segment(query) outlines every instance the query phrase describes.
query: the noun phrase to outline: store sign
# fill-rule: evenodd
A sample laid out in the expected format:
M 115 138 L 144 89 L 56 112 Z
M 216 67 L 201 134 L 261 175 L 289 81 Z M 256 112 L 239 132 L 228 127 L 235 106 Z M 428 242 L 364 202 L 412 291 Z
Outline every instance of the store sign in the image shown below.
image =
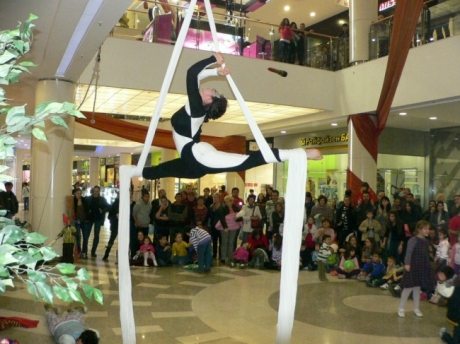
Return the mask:
M 334 136 L 330 136 L 328 135 L 324 137 L 305 138 L 301 138 L 301 146 L 318 145 L 326 144 L 331 143 L 348 142 L 348 133 L 345 133 L 340 135 Z
M 337 5 L 340 5 L 348 8 L 349 6 L 349 2 L 351 1 L 347 0 L 335 0 L 337 1 Z
M 393 7 L 396 6 L 396 0 L 389 0 L 385 2 L 384 2 L 379 5 L 379 12 L 381 12 Z

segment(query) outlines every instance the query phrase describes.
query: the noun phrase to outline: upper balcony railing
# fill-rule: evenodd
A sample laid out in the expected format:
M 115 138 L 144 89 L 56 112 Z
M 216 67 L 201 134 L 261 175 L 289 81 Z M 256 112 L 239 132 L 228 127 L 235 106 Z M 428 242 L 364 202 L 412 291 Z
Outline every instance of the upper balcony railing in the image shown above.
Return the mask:
M 224 10 L 215 8 L 213 12 L 215 19 L 218 38 L 221 52 L 253 58 L 279 61 L 279 26 L 274 24 L 248 18 L 241 14 L 240 16 L 227 14 Z M 136 9 L 128 10 L 113 30 L 112 36 L 120 38 L 140 40 L 146 42 L 166 44 L 174 44 L 185 14 L 189 9 L 186 4 L 182 6 L 170 4 L 164 0 L 160 1 L 148 1 L 150 8 L 143 11 Z M 295 64 L 332 71 L 349 67 L 349 39 L 347 35 L 335 37 L 311 31 L 295 29 L 295 38 L 290 41 L 288 63 Z M 460 31 L 460 16 L 456 16 L 460 11 L 460 0 L 430 0 L 425 3 L 418 25 L 414 34 L 413 47 L 434 42 L 441 39 L 449 37 Z M 183 47 L 187 48 L 214 51 L 213 42 L 206 14 L 203 8 L 195 7 L 192 21 Z M 378 20 L 369 27 L 369 60 L 388 55 L 389 51 L 393 16 L 385 17 L 379 16 Z

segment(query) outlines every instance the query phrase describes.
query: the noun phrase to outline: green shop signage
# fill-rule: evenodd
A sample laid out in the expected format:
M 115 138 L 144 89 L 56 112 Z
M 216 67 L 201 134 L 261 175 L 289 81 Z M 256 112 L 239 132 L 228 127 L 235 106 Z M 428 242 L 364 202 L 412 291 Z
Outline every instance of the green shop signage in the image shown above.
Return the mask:
M 348 142 L 348 133 L 344 133 L 340 135 L 330 136 L 328 135 L 324 137 L 315 137 L 311 138 L 307 137 L 305 138 L 301 138 L 301 146 L 318 145 L 326 144 L 331 143 Z

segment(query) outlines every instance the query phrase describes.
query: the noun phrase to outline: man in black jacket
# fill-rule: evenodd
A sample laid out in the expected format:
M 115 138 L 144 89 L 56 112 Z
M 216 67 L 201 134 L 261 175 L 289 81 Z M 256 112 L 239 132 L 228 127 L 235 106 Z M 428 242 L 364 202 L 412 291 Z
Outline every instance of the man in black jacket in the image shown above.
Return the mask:
M 4 191 L 0 192 L 0 210 L 5 210 L 8 212 L 3 216 L 11 219 L 18 211 L 18 201 L 15 195 L 12 191 L 13 185 L 11 182 L 7 182 L 6 181 L 5 186 L 6 191 Z
M 91 251 L 91 257 L 97 257 L 96 252 L 99 241 L 100 231 L 105 219 L 105 213 L 109 210 L 110 206 L 105 198 L 100 196 L 100 186 L 94 186 L 92 190 L 92 195 L 88 197 L 87 201 L 89 210 L 89 229 L 94 225 L 94 230 L 93 245 Z
M 345 196 L 343 202 L 341 202 L 340 206 L 337 211 L 336 216 L 336 227 L 337 235 L 339 246 L 339 248 L 345 248 L 345 243 L 346 237 L 350 234 L 356 229 L 356 225 L 355 218 L 353 212 L 353 208 L 351 204 L 351 200 L 350 196 Z

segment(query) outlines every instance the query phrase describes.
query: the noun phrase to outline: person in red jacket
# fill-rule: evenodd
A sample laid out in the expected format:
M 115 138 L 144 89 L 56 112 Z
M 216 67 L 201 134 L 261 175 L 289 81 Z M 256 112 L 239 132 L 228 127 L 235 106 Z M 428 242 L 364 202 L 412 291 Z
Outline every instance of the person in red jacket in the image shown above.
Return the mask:
M 450 235 L 449 241 L 451 246 L 455 245 L 457 241 L 456 238 L 460 230 L 460 211 L 458 211 L 457 214 L 450 219 L 448 227 L 449 237 Z
M 374 205 L 378 202 L 378 198 L 374 191 L 372 190 L 367 182 L 363 182 L 362 184 L 360 193 L 358 195 L 358 199 L 357 197 L 358 202 L 363 202 L 363 192 L 367 191 L 369 194 L 371 203 Z
M 279 62 L 289 62 L 290 40 L 294 37 L 295 33 L 294 32 L 291 28 L 290 26 L 290 22 L 288 18 L 284 18 L 280 24 L 279 30 L 280 36 Z
M 265 250 L 266 251 L 268 251 L 269 247 L 268 239 L 267 238 L 263 233 L 261 229 L 254 229 L 248 238 L 248 242 L 250 245 L 250 257 L 253 257 L 254 253 L 254 252 L 257 248 L 261 248 Z

